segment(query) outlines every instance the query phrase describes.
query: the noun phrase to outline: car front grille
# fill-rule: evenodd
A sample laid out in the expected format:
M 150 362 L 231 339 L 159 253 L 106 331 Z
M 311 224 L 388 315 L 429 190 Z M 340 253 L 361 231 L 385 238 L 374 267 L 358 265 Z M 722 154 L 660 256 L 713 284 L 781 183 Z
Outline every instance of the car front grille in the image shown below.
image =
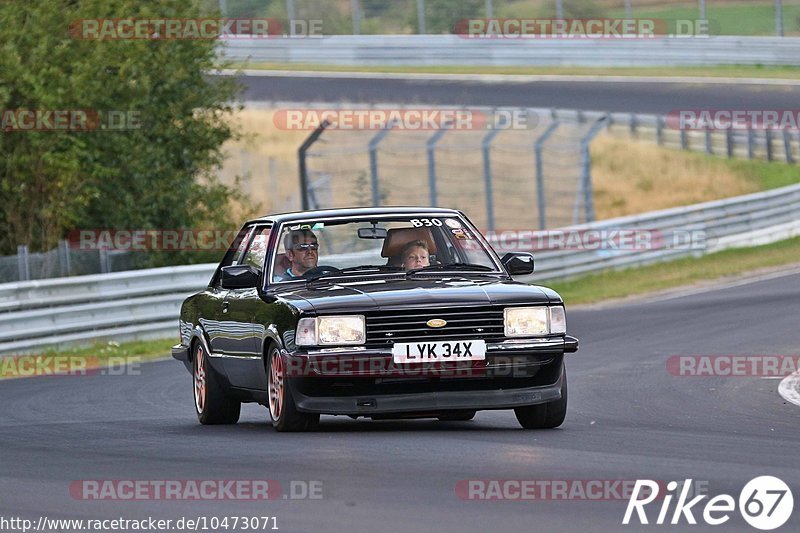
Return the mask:
M 482 339 L 489 340 L 496 340 L 504 338 L 504 327 L 503 308 L 484 306 L 482 307 L 457 307 L 382 311 L 366 313 L 366 324 L 367 346 L 389 346 L 396 342 L 411 342 Z M 445 326 L 437 328 L 430 327 L 426 323 L 432 319 L 441 319 L 447 322 Z

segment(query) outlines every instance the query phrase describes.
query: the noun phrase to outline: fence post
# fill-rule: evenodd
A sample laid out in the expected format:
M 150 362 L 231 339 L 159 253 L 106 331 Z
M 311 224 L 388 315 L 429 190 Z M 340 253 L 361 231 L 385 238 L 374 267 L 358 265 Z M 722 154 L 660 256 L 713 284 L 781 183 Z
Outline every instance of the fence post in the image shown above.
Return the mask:
M 681 148 L 684 150 L 688 150 L 689 148 L 688 136 L 687 132 L 685 128 L 680 129 L 680 136 Z
M 434 207 L 437 206 L 438 201 L 437 192 L 437 183 L 435 163 L 435 146 L 436 144 L 446 132 L 448 125 L 445 124 L 443 128 L 436 131 L 426 142 L 426 146 L 428 169 L 429 193 L 429 200 L 430 206 Z
M 371 188 L 372 202 L 375 207 L 380 206 L 380 197 L 378 172 L 377 151 L 378 145 L 386 135 L 388 135 L 394 126 L 394 122 L 390 122 L 387 127 L 381 130 L 374 136 L 370 140 L 368 146 L 369 154 L 370 172 Z
M 360 0 L 351 0 L 352 31 L 354 35 L 360 35 L 361 19 Z
M 418 25 L 418 34 L 426 34 L 427 32 L 426 28 L 425 9 L 424 0 L 416 0 L 417 13 Z
M 18 265 L 19 281 L 26 281 L 30 280 L 30 270 L 28 245 L 19 245 L 17 248 L 17 255 Z
M 663 138 L 664 118 L 662 115 L 658 115 L 656 119 L 656 139 L 657 145 L 662 146 L 663 144 Z
M 546 229 L 546 205 L 544 185 L 544 179 L 542 153 L 542 148 L 544 143 L 556 130 L 560 124 L 557 120 L 549 125 L 547 129 L 536 140 L 534 145 L 536 172 L 537 194 L 537 201 L 539 220 L 539 229 L 542 230 Z
M 713 154 L 712 143 L 711 130 L 706 128 L 705 133 L 705 152 L 708 154 Z
M 591 156 L 589 148 L 590 143 L 603 128 L 608 117 L 607 115 L 598 119 L 595 123 L 581 140 L 581 188 L 586 215 L 586 222 L 593 222 L 595 217 L 593 198 L 593 192 L 591 176 Z M 573 223 L 577 223 L 577 211 L 573 211 Z M 574 207 L 577 210 L 578 201 Z
M 309 210 L 308 185 L 308 178 L 306 162 L 306 155 L 307 151 L 317 140 L 330 123 L 328 120 L 324 120 L 309 136 L 302 144 L 298 150 L 301 205 L 302 210 Z
M 286 0 L 287 18 L 288 18 L 289 28 L 290 35 L 294 35 L 295 30 L 295 26 L 294 22 L 295 18 L 294 0 Z
M 109 258 L 108 251 L 105 247 L 101 247 L 98 249 L 99 257 L 99 264 L 101 273 L 109 273 L 110 271 Z
M 764 130 L 765 134 L 766 149 L 767 159 L 769 162 L 773 161 L 773 157 L 772 134 L 772 130 L 768 128 Z
M 748 127 L 747 134 L 747 141 L 748 159 L 752 160 L 754 157 L 754 133 L 752 128 Z
M 70 261 L 69 246 L 66 240 L 58 240 L 58 250 L 60 273 L 62 277 L 71 275 Z
M 731 127 L 726 128 L 726 150 L 728 158 L 732 158 L 734 154 L 733 135 L 733 131 Z
M 784 128 L 783 132 L 783 136 L 785 155 L 786 162 L 792 164 L 794 163 L 794 158 L 792 152 L 791 140 L 789 130 Z
M 630 121 L 629 125 L 630 131 L 630 135 L 635 138 L 637 131 L 637 116 L 635 113 L 631 113 L 630 116 Z
M 487 229 L 494 232 L 495 226 L 492 177 L 490 153 L 490 145 L 496 135 L 501 131 L 498 126 L 491 130 L 483 137 L 482 142 L 483 164 L 485 184 L 486 207 L 487 213 Z

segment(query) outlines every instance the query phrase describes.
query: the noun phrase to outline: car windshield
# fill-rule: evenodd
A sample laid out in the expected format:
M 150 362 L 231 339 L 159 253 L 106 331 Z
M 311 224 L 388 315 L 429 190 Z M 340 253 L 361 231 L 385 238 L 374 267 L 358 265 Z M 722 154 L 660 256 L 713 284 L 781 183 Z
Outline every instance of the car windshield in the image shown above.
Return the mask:
M 272 282 L 285 282 L 297 279 L 308 279 L 330 275 L 362 274 L 388 272 L 405 272 L 411 274 L 424 271 L 439 272 L 450 270 L 483 272 L 499 270 L 498 266 L 471 228 L 459 216 L 394 216 L 390 218 L 370 218 L 342 220 L 312 220 L 283 224 L 272 266 Z

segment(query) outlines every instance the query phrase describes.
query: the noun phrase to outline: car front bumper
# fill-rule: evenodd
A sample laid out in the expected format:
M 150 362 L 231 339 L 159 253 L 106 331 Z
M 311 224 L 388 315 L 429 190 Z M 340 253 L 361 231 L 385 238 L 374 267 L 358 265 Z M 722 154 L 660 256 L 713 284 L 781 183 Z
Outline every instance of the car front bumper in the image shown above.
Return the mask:
M 561 388 L 564 375 L 562 372 L 557 381 L 551 385 L 513 389 L 446 391 L 353 396 L 311 396 L 303 394 L 290 381 L 293 397 L 298 410 L 311 413 L 367 416 L 375 414 L 426 412 L 436 412 L 450 410 L 475 410 L 506 409 L 554 401 L 561 398 Z
M 182 362 L 187 369 L 191 372 L 191 363 L 189 353 L 189 347 L 181 344 L 176 345 L 172 346 L 171 351 L 172 357 L 177 360 Z
M 297 409 L 303 412 L 363 416 L 375 414 L 437 412 L 451 410 L 505 409 L 560 400 L 563 377 L 563 354 L 577 351 L 578 340 L 568 336 L 563 338 L 534 339 L 488 343 L 486 359 L 475 366 L 466 367 L 449 364 L 424 368 L 393 364 L 390 350 L 344 349 L 286 353 L 287 369 L 297 371 L 288 381 Z

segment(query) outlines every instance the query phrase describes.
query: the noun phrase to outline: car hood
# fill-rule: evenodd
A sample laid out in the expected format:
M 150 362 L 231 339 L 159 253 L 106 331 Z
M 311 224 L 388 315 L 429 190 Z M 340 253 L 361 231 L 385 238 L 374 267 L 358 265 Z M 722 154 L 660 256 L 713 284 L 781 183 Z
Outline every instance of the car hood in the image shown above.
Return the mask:
M 541 305 L 551 303 L 561 303 L 560 296 L 550 289 L 497 278 L 456 276 L 444 278 L 387 279 L 383 278 L 367 279 L 361 278 L 350 281 L 343 279 L 313 282 L 309 287 L 295 286 L 270 291 L 271 295 L 287 302 L 302 312 L 327 314 L 335 312 L 356 312 L 382 309 L 473 306 L 478 305 Z

